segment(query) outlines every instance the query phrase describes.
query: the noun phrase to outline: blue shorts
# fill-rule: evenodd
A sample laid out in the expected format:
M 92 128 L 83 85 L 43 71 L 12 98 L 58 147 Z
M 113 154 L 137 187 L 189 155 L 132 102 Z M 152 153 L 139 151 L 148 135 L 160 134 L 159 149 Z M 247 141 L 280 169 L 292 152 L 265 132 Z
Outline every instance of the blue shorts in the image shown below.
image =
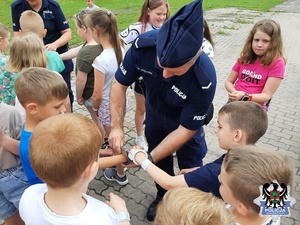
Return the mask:
M 14 215 L 18 210 L 19 206 L 19 202 L 22 195 L 26 188 L 30 186 L 28 182 L 22 166 L 19 166 L 0 172 L 0 218 L 6 219 Z

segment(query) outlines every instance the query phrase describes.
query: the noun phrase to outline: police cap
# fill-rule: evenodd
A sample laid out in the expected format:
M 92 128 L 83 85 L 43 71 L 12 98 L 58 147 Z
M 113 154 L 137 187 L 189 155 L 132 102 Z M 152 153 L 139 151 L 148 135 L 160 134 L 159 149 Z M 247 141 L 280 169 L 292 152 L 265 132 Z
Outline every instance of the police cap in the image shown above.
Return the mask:
M 181 66 L 187 62 L 194 57 L 201 47 L 203 39 L 203 17 L 202 0 L 197 0 L 182 7 L 179 11 L 166 21 L 160 29 L 158 33 L 157 40 L 157 55 L 161 66 L 164 67 L 172 68 Z

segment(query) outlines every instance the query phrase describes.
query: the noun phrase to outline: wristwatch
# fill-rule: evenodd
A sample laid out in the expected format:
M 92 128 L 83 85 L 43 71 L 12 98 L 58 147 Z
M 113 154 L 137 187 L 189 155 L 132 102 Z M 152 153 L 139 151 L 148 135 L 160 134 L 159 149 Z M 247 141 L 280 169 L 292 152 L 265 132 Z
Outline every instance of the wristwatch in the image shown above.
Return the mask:
M 147 159 L 148 159 L 148 155 L 147 152 L 146 152 L 142 149 L 140 149 L 135 147 L 131 149 L 128 153 L 128 158 L 132 161 L 137 165 L 141 165 L 137 163 L 135 159 L 135 155 L 139 152 L 140 152 L 144 153 Z
M 241 101 L 248 101 L 249 99 L 249 94 L 245 92 L 244 91 L 244 95 L 241 99 Z
M 130 216 L 128 212 L 127 211 L 124 211 L 117 213 L 117 215 L 116 215 L 118 223 L 126 221 L 130 221 Z

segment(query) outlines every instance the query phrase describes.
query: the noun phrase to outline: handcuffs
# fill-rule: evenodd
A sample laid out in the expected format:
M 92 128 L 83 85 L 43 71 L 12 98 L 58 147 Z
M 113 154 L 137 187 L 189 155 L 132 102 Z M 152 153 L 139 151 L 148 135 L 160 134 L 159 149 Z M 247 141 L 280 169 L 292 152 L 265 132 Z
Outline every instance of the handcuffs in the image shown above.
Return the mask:
M 147 159 L 148 159 L 150 154 L 149 154 L 141 148 L 137 148 L 140 146 L 136 146 L 134 147 L 129 151 L 127 151 L 128 155 L 128 157 L 132 162 L 133 160 L 134 164 L 139 165 L 141 165 L 137 163 L 135 159 L 135 155 L 139 152 L 140 152 L 144 153 Z

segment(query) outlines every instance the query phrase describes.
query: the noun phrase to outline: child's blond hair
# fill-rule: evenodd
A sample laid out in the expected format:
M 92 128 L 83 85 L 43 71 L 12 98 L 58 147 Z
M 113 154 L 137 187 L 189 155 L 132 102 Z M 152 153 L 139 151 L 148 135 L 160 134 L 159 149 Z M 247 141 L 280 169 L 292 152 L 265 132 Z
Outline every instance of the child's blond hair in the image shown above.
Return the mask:
M 21 15 L 20 19 L 19 19 L 21 31 L 24 34 L 33 33 L 37 35 L 41 38 L 45 35 L 44 30 L 45 32 L 44 24 L 43 20 L 39 14 L 31 10 L 25 10 Z
M 235 102 L 231 102 L 223 106 L 219 111 L 219 115 L 227 114 L 227 122 L 232 130 L 241 129 L 246 135 L 246 145 L 254 145 L 266 132 L 268 125 L 268 119 L 267 114 L 259 104 L 254 102 L 236 101 Z
M 162 201 L 159 205 L 157 209 L 157 214 L 155 218 L 154 225 L 176 225 L 180 224 L 189 225 L 234 225 L 233 217 L 226 208 L 225 203 L 220 199 L 214 196 L 210 193 L 207 193 L 194 188 L 186 187 L 178 187 L 170 190 L 165 194 Z
M 8 37 L 9 31 L 8 27 L 4 24 L 2 23 L 0 23 L 0 39 L 3 39 Z
M 259 197 L 260 193 L 259 186 L 266 183 L 270 183 L 275 180 L 280 183 L 283 183 L 291 186 L 293 178 L 293 167 L 289 158 L 284 155 L 272 150 L 253 146 L 248 146 L 246 147 L 239 147 L 235 149 L 231 149 L 225 156 L 222 166 L 229 177 L 228 185 L 232 192 L 235 198 L 244 204 L 250 207 L 254 212 L 259 213 L 260 209 L 253 201 L 255 198 Z
M 44 106 L 48 102 L 54 98 L 61 100 L 65 99 L 68 95 L 68 88 L 65 82 L 61 76 L 55 72 L 52 71 L 45 68 L 37 67 L 27 68 L 22 70 L 16 80 L 14 85 L 16 94 L 21 104 L 25 108 L 26 104 L 32 102 L 37 103 Z
M 82 115 L 70 114 L 63 114 L 51 117 L 39 123 L 33 131 L 30 143 L 30 159 L 32 167 L 38 176 L 40 178 L 48 185 L 53 188 L 68 187 L 74 184 L 80 177 L 88 166 L 92 163 L 98 161 L 102 138 L 98 128 L 92 121 Z
M 44 48 L 44 45 L 41 38 L 40 38 L 35 34 L 31 33 L 23 36 L 14 38 L 10 48 L 10 56 L 8 60 L 7 66 L 7 70 L 11 72 L 20 72 L 23 68 L 34 67 L 42 67 L 46 68 L 48 59 Z

